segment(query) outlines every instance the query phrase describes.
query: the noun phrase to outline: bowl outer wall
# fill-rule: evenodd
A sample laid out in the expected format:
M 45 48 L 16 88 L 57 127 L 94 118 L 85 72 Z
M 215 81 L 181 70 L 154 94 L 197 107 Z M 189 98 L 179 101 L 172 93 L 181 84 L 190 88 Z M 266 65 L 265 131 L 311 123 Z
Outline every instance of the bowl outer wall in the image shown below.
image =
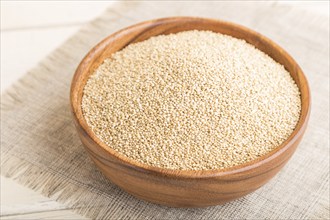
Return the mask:
M 217 20 L 191 17 L 173 17 L 148 21 L 123 29 L 107 37 L 87 54 L 78 67 L 74 76 L 71 87 L 71 106 L 76 127 L 81 140 L 92 159 L 105 175 L 116 184 L 137 197 L 150 201 L 167 205 L 183 207 L 216 205 L 242 196 L 257 189 L 265 183 L 280 170 L 293 154 L 301 139 L 306 128 L 310 112 L 310 93 L 308 83 L 300 67 L 287 52 L 267 38 L 245 27 L 231 23 Z M 301 91 L 302 109 L 300 120 L 292 134 L 284 143 L 268 154 L 248 163 L 227 169 L 217 170 L 193 171 L 171 170 L 148 166 L 137 162 L 125 157 L 104 144 L 97 138 L 88 126 L 83 117 L 81 105 L 82 90 L 89 76 L 102 62 L 114 52 L 121 49 L 129 44 L 147 39 L 152 36 L 179 32 L 194 29 L 215 31 L 245 40 L 266 53 L 279 63 L 283 64 L 291 74 Z

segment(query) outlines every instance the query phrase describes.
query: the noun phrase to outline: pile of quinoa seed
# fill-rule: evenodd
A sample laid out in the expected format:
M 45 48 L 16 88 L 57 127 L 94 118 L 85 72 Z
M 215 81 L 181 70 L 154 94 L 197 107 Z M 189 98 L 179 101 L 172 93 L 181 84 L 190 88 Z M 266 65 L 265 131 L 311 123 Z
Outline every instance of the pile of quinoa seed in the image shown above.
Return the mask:
M 179 170 L 205 170 L 226 168 L 242 164 L 255 159 L 272 151 L 290 136 L 300 118 L 301 103 L 299 89 L 285 68 L 267 55 L 243 40 L 208 31 L 188 31 L 175 34 L 156 36 L 142 42 L 132 44 L 115 53 L 96 69 L 85 85 L 82 102 L 82 110 L 87 123 L 98 138 L 116 151 L 132 159 L 151 166 Z

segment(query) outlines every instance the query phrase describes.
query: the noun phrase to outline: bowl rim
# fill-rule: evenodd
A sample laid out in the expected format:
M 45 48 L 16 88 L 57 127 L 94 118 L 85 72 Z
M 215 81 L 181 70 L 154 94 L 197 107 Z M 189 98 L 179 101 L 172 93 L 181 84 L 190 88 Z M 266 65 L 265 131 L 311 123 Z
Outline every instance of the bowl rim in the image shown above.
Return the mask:
M 310 114 L 311 102 L 310 90 L 307 79 L 301 68 L 297 63 L 286 51 L 273 41 L 261 34 L 244 26 L 230 22 L 217 19 L 206 18 L 185 16 L 178 16 L 174 17 L 168 17 L 144 21 L 124 28 L 106 37 L 89 51 L 79 64 L 75 72 L 71 83 L 70 94 L 70 103 L 73 116 L 76 122 L 88 137 L 96 143 L 100 147 L 112 156 L 127 166 L 140 172 L 148 173 L 179 178 L 190 178 L 194 179 L 219 177 L 223 177 L 231 175 L 238 175 L 245 172 L 250 171 L 269 162 L 283 154 L 285 154 L 302 136 L 306 128 Z M 190 20 L 188 21 L 195 20 L 206 22 L 214 22 L 220 25 L 232 26 L 237 30 L 248 32 L 257 37 L 263 40 L 266 44 L 270 44 L 280 51 L 282 56 L 286 56 L 287 59 L 296 66 L 295 70 L 299 76 L 300 85 L 304 85 L 306 91 L 303 98 L 301 93 L 301 99 L 302 105 L 300 117 L 296 127 L 288 138 L 280 145 L 268 153 L 254 160 L 235 166 L 222 169 L 200 170 L 180 170 L 163 168 L 147 165 L 127 157 L 124 155 L 116 151 L 104 143 L 94 134 L 92 130 L 87 124 L 82 113 L 81 104 L 77 101 L 79 88 L 78 83 L 75 82 L 80 79 L 84 72 L 85 64 L 90 62 L 92 57 L 105 47 L 108 43 L 121 34 L 135 28 L 150 27 L 154 27 L 155 25 L 160 25 L 165 21 L 175 22 L 180 20 L 181 21 Z M 300 92 L 301 92 L 301 86 L 296 82 Z

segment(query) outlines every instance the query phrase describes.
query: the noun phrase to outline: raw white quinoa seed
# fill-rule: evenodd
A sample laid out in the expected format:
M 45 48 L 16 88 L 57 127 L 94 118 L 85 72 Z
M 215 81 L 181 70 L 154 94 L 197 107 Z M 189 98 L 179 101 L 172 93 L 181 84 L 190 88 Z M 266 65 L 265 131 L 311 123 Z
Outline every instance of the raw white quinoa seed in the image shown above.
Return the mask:
M 267 55 L 243 40 L 208 31 L 187 31 L 176 34 L 156 36 L 142 42 L 132 44 L 114 54 L 103 62 L 90 77 L 85 86 L 82 101 L 82 108 L 85 120 L 97 137 L 111 148 L 131 159 L 155 167 L 184 170 L 205 170 L 226 168 L 246 163 L 272 151 L 290 136 L 300 118 L 301 103 L 299 89 L 286 69 Z

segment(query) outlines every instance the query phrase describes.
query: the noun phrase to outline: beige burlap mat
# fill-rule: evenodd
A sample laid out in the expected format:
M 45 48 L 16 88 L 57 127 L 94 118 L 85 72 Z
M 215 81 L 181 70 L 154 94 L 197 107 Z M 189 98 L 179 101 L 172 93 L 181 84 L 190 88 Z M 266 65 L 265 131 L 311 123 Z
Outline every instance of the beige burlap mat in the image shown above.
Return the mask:
M 217 2 L 162 2 L 131 2 L 119 3 L 111 7 L 100 17 L 86 26 L 46 58 L 1 96 L 1 174 L 14 179 L 24 185 L 36 190 L 40 190 L 44 195 L 55 198 L 81 214 L 93 218 L 132 219 L 285 219 L 305 219 L 330 218 L 329 213 L 329 18 L 309 13 L 287 6 L 281 6 L 273 3 Z M 309 125 L 304 139 L 293 157 L 281 172 L 265 186 L 250 195 L 222 206 L 199 209 L 176 209 L 143 202 L 131 196 L 104 178 L 88 157 L 81 145 L 72 122 L 69 106 L 69 88 L 71 79 L 78 63 L 92 46 L 111 33 L 129 25 L 148 19 L 178 15 L 186 15 L 218 18 L 236 22 L 256 30 L 271 38 L 285 48 L 303 68 L 309 80 L 312 93 L 312 112 Z

